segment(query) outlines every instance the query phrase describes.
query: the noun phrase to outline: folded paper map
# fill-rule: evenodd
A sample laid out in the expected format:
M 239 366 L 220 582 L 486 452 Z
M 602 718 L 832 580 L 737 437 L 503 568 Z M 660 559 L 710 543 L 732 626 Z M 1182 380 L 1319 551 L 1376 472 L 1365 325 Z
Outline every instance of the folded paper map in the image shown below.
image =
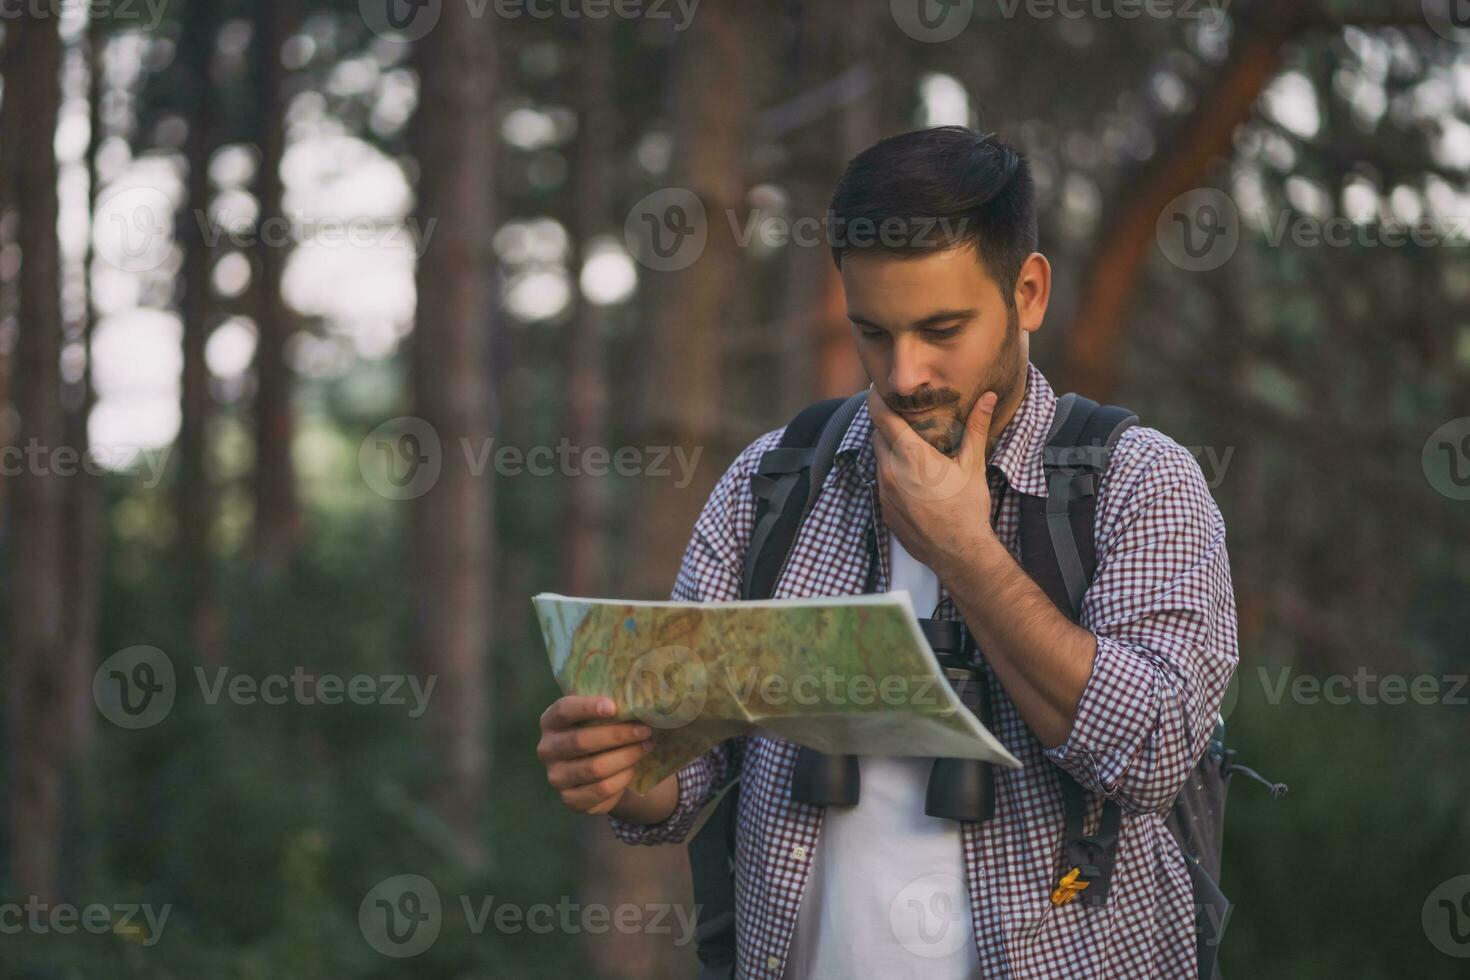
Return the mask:
M 892 593 L 820 598 L 698 603 L 573 598 L 545 592 L 533 597 L 554 674 L 564 694 L 611 697 L 619 708 L 609 723 L 639 720 L 654 728 L 654 748 L 638 763 L 632 788 L 642 794 L 723 740 L 761 730 L 823 752 L 864 755 L 975 758 L 1019 768 L 1018 762 L 960 701 L 923 636 L 906 591 Z

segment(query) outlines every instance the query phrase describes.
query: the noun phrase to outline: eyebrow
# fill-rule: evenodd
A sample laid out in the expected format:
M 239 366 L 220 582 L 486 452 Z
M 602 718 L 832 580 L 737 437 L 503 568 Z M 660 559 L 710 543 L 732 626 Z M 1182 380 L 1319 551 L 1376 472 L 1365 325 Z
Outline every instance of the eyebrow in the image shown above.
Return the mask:
M 943 310 L 929 315 L 911 324 L 911 328 L 917 330 L 926 329 L 941 323 L 956 320 L 970 320 L 978 316 L 978 310 L 972 309 L 957 309 L 955 310 Z M 888 329 L 862 317 L 850 314 L 848 318 L 852 322 L 859 325 L 886 331 Z

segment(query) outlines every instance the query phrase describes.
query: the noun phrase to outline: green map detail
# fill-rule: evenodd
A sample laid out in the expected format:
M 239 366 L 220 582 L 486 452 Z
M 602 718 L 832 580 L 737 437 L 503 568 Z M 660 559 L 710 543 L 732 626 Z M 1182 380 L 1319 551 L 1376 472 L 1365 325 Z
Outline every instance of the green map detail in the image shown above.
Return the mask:
M 984 758 L 1011 766 L 1020 765 L 958 700 L 923 639 L 905 593 L 825 598 L 717 603 L 657 603 L 571 598 L 545 593 L 534 598 L 554 675 L 565 694 L 612 697 L 620 710 L 613 722 L 641 720 L 655 729 L 655 749 L 639 763 L 633 789 L 641 794 L 724 740 L 763 727 L 776 735 L 827 752 Z

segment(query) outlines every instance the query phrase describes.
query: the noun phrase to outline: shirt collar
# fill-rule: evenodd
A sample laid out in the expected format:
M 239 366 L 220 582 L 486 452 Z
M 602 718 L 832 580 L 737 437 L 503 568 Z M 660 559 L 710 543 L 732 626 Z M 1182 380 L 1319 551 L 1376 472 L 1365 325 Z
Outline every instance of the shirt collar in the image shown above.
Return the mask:
M 1040 370 L 1028 360 L 1024 394 L 1018 409 L 1002 432 L 987 464 L 1001 471 L 1010 487 L 1021 493 L 1034 496 L 1046 496 L 1046 486 L 1042 451 L 1053 420 L 1057 398 L 1050 384 Z M 853 457 L 866 483 L 876 479 L 876 463 L 871 444 L 872 421 L 865 402 L 859 408 L 837 451 L 838 458 Z

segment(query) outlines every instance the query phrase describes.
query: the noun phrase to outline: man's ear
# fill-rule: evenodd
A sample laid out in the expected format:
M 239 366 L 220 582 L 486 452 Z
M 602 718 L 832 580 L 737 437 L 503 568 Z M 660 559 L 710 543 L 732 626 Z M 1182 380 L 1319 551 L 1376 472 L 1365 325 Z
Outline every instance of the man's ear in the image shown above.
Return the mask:
M 1051 286 L 1051 267 L 1045 256 L 1035 251 L 1024 261 L 1017 279 L 1014 298 L 1021 330 L 1032 332 L 1039 328 L 1044 318 L 1049 301 Z

